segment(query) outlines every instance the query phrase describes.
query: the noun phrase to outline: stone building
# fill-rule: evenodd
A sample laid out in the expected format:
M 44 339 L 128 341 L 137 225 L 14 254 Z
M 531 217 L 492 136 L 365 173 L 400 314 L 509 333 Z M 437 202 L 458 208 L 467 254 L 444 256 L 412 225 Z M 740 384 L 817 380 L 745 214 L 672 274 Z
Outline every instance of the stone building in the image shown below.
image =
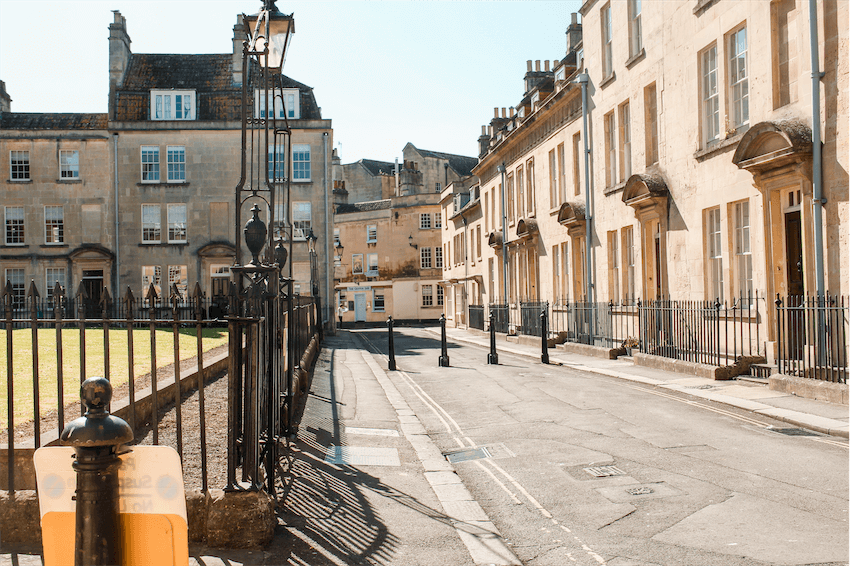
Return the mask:
M 338 313 L 341 323 L 384 323 L 390 314 L 396 321 L 434 321 L 440 317 L 444 300 L 443 288 L 440 284 L 444 259 L 440 234 L 444 219 L 439 204 L 444 185 L 468 177 L 477 159 L 450 154 L 421 150 L 409 143 L 403 149 L 403 162 L 399 164 L 364 159 L 352 164 L 336 165 L 334 230 L 336 250 L 335 273 Z
M 469 283 L 470 304 L 507 303 L 514 309 L 523 301 L 544 300 L 556 305 L 578 299 L 630 304 L 637 298 L 671 297 L 675 299 L 732 301 L 758 292 L 761 333 L 769 348 L 775 332 L 774 296 L 815 292 L 815 225 L 813 219 L 812 91 L 808 4 L 795 0 L 735 3 L 708 0 L 652 3 L 587 0 L 569 28 L 567 57 L 542 67 L 529 61 L 525 94 L 512 110 L 498 112 L 482 133 L 480 160 L 473 172 L 480 180 L 478 204 L 469 203 L 468 233 L 481 231 L 489 245 L 471 255 L 463 268 L 486 281 L 478 290 Z M 822 70 L 820 119 L 822 135 L 824 277 L 830 293 L 848 293 L 848 53 L 848 4 L 841 1 L 818 2 L 818 45 Z M 588 78 L 589 179 L 585 176 L 581 86 L 577 82 L 583 72 Z M 443 245 L 451 245 L 461 232 L 461 225 L 447 223 Z M 507 285 L 503 275 L 503 245 L 507 245 Z M 466 245 L 478 246 L 471 236 Z
M 6 208 L 3 259 L 14 255 L 15 267 L 9 264 L 16 281 L 34 279 L 42 294 L 52 285 L 44 279 L 59 275 L 57 261 L 64 261 L 64 284 L 74 290 L 83 282 L 92 289 L 106 287 L 113 296 L 130 288 L 136 297 L 144 296 L 151 282 L 160 293 L 168 293 L 173 283 L 184 296 L 197 280 L 208 297 L 222 293 L 236 255 L 235 188 L 240 179 L 242 48 L 246 33 L 240 17 L 233 29 L 233 52 L 222 54 L 132 54 L 125 18 L 117 11 L 109 28 L 109 112 L 98 116 L 0 113 L 0 166 L 11 172 L 0 204 Z M 317 238 L 318 292 L 329 297 L 332 273 L 327 269 L 330 246 L 330 148 L 333 143 L 331 121 L 323 118 L 311 88 L 285 76 L 274 113 L 287 118 L 292 131 L 289 155 L 271 155 L 256 165 L 260 177 L 276 162 L 277 187 L 290 174 L 293 233 L 292 267 L 296 293 L 311 293 L 311 269 L 307 237 L 312 232 Z M 264 116 L 259 90 L 254 89 L 253 113 Z M 248 218 L 249 203 L 243 206 L 239 230 Z M 280 219 L 289 212 L 279 203 L 275 216 Z M 270 220 L 268 206 L 262 203 L 264 221 Z M 12 226 L 23 221 L 27 231 Z

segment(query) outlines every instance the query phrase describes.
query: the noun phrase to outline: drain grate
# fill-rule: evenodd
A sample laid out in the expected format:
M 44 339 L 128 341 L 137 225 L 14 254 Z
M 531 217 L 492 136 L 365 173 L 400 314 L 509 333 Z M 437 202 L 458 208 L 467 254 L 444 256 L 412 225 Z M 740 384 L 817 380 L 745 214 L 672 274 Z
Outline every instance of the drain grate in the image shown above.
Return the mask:
M 640 495 L 644 495 L 651 494 L 655 492 L 652 488 L 641 486 L 643 487 L 637 487 L 624 490 L 631 495 L 637 496 Z
M 716 386 L 708 384 L 704 384 L 706 385 L 692 386 L 688 386 L 684 388 L 688 389 L 701 390 L 705 390 L 714 389 Z
M 800 428 L 780 428 L 771 426 L 767 428 L 767 430 L 790 436 L 819 436 L 817 433 Z
M 621 470 L 615 466 L 603 466 L 599 467 L 592 467 L 584 468 L 584 471 L 591 475 L 595 477 L 609 477 L 614 476 L 625 475 L 625 472 Z
M 476 448 L 472 448 L 453 451 L 444 454 L 447 459 L 450 463 L 455 463 L 480 459 L 490 458 L 491 454 L 486 447 L 478 447 Z

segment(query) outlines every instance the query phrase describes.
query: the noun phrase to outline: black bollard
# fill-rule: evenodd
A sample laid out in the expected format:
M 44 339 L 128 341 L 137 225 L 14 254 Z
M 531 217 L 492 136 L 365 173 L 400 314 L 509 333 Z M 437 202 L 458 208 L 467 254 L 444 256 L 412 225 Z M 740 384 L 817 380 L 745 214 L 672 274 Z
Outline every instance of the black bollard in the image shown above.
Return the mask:
M 542 338 L 541 343 L 541 362 L 544 364 L 549 364 L 548 343 L 548 322 L 547 309 L 543 308 L 540 315 L 541 321 L 541 334 Z
M 490 324 L 489 328 L 490 338 L 490 353 L 488 354 L 487 363 L 490 364 L 498 364 L 498 356 L 496 348 L 496 336 L 495 331 L 494 318 L 492 309 L 491 308 L 490 317 Z
M 387 321 L 388 331 L 388 344 L 389 356 L 388 369 L 392 371 L 396 371 L 396 363 L 394 349 L 393 322 L 392 316 L 389 316 Z
M 118 475 L 119 459 L 116 453 L 118 446 L 133 440 L 133 432 L 125 421 L 109 414 L 107 408 L 112 396 L 112 387 L 108 380 L 101 377 L 86 379 L 81 386 L 81 399 L 87 410 L 85 414 L 67 425 L 61 434 L 61 444 L 75 447 L 76 456 L 73 467 L 77 474 L 76 496 L 75 566 L 101 566 L 122 564 L 121 550 L 122 546 L 119 518 Z
M 439 367 L 448 367 L 450 366 L 448 353 L 447 352 L 446 321 L 445 314 L 442 314 L 440 319 L 441 329 L 441 354 L 439 358 Z

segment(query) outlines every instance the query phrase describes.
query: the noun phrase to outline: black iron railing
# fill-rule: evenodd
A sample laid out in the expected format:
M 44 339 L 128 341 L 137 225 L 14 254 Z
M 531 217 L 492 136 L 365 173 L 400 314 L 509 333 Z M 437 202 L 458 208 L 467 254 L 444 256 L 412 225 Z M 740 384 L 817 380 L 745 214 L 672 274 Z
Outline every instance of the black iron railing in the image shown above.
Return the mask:
M 496 332 L 508 334 L 509 328 L 509 305 L 505 304 L 489 304 L 490 314 L 490 324 L 494 326 Z
M 670 358 L 719 366 L 732 365 L 742 356 L 760 356 L 764 354 L 761 341 L 764 336 L 761 326 L 764 309 L 764 297 L 751 295 L 744 297 L 739 297 L 731 302 L 709 301 L 685 301 L 665 299 L 638 302 L 640 352 Z
M 789 296 L 782 299 L 778 294 L 775 302 L 777 314 L 776 318 L 777 338 L 777 364 L 779 373 L 801 377 L 841 383 L 847 383 L 848 363 L 848 350 L 847 337 L 850 332 L 848 325 L 850 310 L 850 303 L 845 296 Z
M 530 336 L 542 336 L 543 332 L 540 315 L 545 309 L 548 317 L 549 303 L 546 301 L 524 301 L 520 303 L 520 324 L 518 330 L 519 333 Z
M 205 335 L 225 333 L 221 323 L 235 323 L 244 333 L 228 333 L 231 356 L 235 351 L 243 367 L 264 358 L 267 370 L 275 363 L 278 371 L 261 374 L 275 377 L 276 387 L 270 379 L 240 381 L 235 395 L 228 395 L 229 410 L 239 414 L 238 455 L 228 459 L 228 469 L 240 467 L 254 479 L 259 477 L 250 465 L 270 450 L 269 438 L 279 438 L 282 422 L 269 429 L 267 415 L 292 414 L 291 406 L 301 400 L 285 378 L 295 368 L 300 367 L 311 344 L 317 347 L 317 314 L 313 297 L 292 297 L 291 322 L 286 298 L 268 299 L 259 311 L 247 307 L 250 297 L 237 297 L 231 284 L 230 305 L 205 298 L 198 284 L 188 297 L 172 287 L 169 297 L 160 297 L 155 288 L 148 288 L 147 299 L 136 299 L 130 291 L 119 301 L 103 300 L 97 319 L 86 316 L 93 311 L 82 301 L 68 301 L 60 285 L 47 302 L 31 292 L 25 297 L 25 308 L 12 308 L 17 302 L 8 283 L 0 289 L 0 336 L 5 339 L 5 427 L 0 450 L 7 453 L 7 490 L 15 492 L 15 449 L 25 444 L 36 448 L 59 437 L 67 422 L 80 415 L 79 395 L 75 388 L 66 387 L 68 377 L 79 372 L 79 383 L 97 373 L 111 382 L 119 378 L 110 359 L 126 358 L 126 365 L 121 368 L 121 382 L 126 381 L 127 407 L 123 415 L 134 430 L 149 425 L 153 444 L 169 443 L 182 455 L 185 447 L 184 428 L 199 429 L 199 445 L 190 449 L 200 453 L 202 490 L 208 490 L 207 453 L 207 413 L 204 406 L 204 390 L 209 381 L 204 349 Z M 185 423 L 182 406 L 189 398 L 180 379 L 163 377 L 161 368 L 172 364 L 174 377 L 189 367 L 189 357 L 197 362 L 197 423 Z M 165 386 L 169 387 L 168 397 L 176 400 L 174 434 L 161 435 L 162 415 L 167 409 Z M 155 355 L 164 330 L 172 335 L 173 349 L 165 360 Z M 146 376 L 137 371 L 134 355 L 150 347 L 150 363 Z M 69 330 L 74 332 L 75 351 L 66 351 Z M 268 352 L 259 357 L 251 348 L 260 344 Z M 193 354 L 181 354 L 180 344 L 188 343 Z M 211 319 L 210 313 L 217 309 L 225 316 Z M 139 398 L 142 386 L 150 388 L 144 399 Z M 104 358 L 95 368 L 92 360 L 94 355 Z
M 549 332 L 551 336 L 570 342 L 613 348 L 622 346 L 637 347 L 636 339 L 638 335 L 637 306 L 627 303 L 574 301 L 558 300 L 553 303 Z
M 469 327 L 478 329 L 483 331 L 485 327 L 485 307 L 482 305 L 468 305 L 469 317 Z

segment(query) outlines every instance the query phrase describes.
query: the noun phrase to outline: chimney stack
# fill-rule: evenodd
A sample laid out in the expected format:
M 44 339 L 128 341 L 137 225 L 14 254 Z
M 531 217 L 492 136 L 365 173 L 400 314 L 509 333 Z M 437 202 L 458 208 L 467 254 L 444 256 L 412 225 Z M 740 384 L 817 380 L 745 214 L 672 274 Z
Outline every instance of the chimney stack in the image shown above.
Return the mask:
M 575 50 L 582 39 L 582 25 L 577 20 L 577 13 L 571 13 L 571 22 L 566 32 L 567 38 L 567 49 L 569 53 Z
M 544 70 L 547 72 L 551 71 L 550 70 L 550 62 L 549 60 L 545 60 L 544 63 Z

